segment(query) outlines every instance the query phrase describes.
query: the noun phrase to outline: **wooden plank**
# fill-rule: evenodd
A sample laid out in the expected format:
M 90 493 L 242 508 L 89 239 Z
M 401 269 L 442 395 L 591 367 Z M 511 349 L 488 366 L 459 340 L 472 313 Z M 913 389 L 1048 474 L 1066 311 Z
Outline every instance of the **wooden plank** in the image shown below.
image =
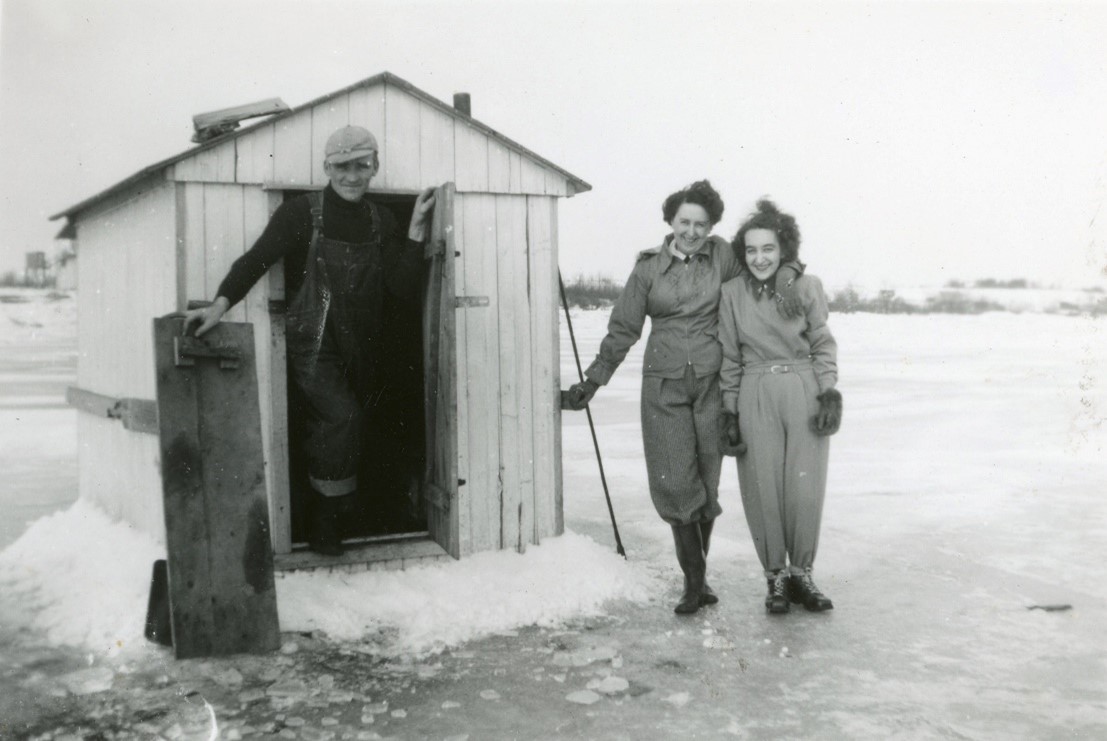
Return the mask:
M 545 193 L 549 195 L 562 196 L 566 196 L 570 195 L 569 185 L 565 177 L 553 170 L 545 169 L 544 171 Z
M 215 182 L 234 182 L 235 178 L 236 154 L 236 139 L 231 139 L 221 144 L 201 151 L 176 163 L 174 167 L 173 178 L 178 181 Z
M 378 140 L 378 144 L 383 147 L 386 132 L 385 125 L 385 85 L 383 83 L 350 91 L 348 98 L 350 124 L 364 127 L 374 134 Z
M 531 345 L 527 252 L 527 206 L 525 197 L 499 195 L 497 199 L 497 250 L 501 372 L 501 456 L 503 473 L 502 524 L 502 547 L 524 552 L 533 532 L 533 433 L 531 427 Z
M 334 132 L 350 124 L 350 116 L 348 96 L 342 95 L 315 106 L 311 110 L 311 182 L 317 185 L 326 185 L 328 178 L 324 170 L 325 150 L 325 142 Z
M 470 192 L 481 193 L 488 192 L 488 142 L 486 137 L 463 121 L 454 119 L 455 167 L 456 185 L 458 192 Z
M 549 350 L 551 379 L 548 387 L 549 399 L 549 418 L 552 422 L 553 491 L 552 496 L 553 536 L 561 536 L 564 532 L 563 469 L 562 429 L 560 398 L 561 381 L 560 372 L 560 340 L 559 317 L 560 284 L 559 261 L 559 234 L 558 199 L 550 199 L 550 248 L 549 265 L 550 277 L 547 282 L 550 292 L 544 306 L 532 306 L 532 311 L 543 311 L 549 326 L 549 333 L 544 340 Z M 536 335 L 535 344 L 541 344 L 541 335 Z
M 452 118 L 428 105 L 423 104 L 420 108 L 419 132 L 420 138 L 420 159 L 419 182 L 424 185 L 438 185 L 455 180 L 454 163 L 454 127 Z
M 236 182 L 254 184 L 270 182 L 274 179 L 274 164 L 275 124 L 268 124 L 236 139 L 236 153 L 237 161 L 235 175 Z
M 78 387 L 70 387 L 66 388 L 66 400 L 69 405 L 82 412 L 107 419 L 119 419 L 125 429 L 150 434 L 157 434 L 158 428 L 156 401 L 131 398 L 120 399 L 112 396 L 97 393 Z
M 312 151 L 311 130 L 312 120 L 310 111 L 305 111 L 275 122 L 274 142 L 273 181 L 289 187 L 306 185 L 312 183 Z
M 245 250 L 243 229 L 244 223 L 244 186 L 233 184 L 205 184 L 203 209 L 204 225 L 204 251 L 207 267 L 204 295 L 214 298 L 220 284 L 229 271 L 233 263 Z M 224 316 L 225 321 L 237 322 L 247 320 L 246 307 L 241 303 L 231 308 Z
M 455 334 L 455 397 L 457 450 L 456 461 L 458 540 L 458 558 L 474 553 L 471 519 L 472 488 L 468 485 L 470 467 L 469 426 L 470 413 L 468 399 L 470 380 L 468 373 L 468 329 L 465 312 L 459 313 L 455 310 L 452 321 Z M 466 289 L 466 264 L 469 250 L 464 228 L 466 196 L 455 193 L 453 200 L 453 218 L 448 227 L 447 240 L 452 237 L 455 248 L 455 261 L 446 264 L 444 286 L 453 285 L 453 296 L 448 292 L 443 292 L 448 307 L 458 295 L 463 295 Z
M 520 157 L 521 179 L 521 191 L 527 194 L 540 195 L 545 193 L 546 183 L 544 169 L 530 159 L 525 157 Z
M 375 543 L 359 547 L 348 547 L 341 556 L 321 556 L 306 549 L 274 557 L 274 566 L 277 571 L 312 570 L 322 568 L 335 568 L 340 571 L 348 571 L 357 566 L 385 562 L 397 563 L 402 567 L 411 562 L 421 561 L 425 559 L 440 560 L 447 560 L 450 556 L 439 544 L 426 537 L 418 539 L 405 538 L 394 542 Z
M 522 157 L 517 151 L 509 150 L 508 181 L 508 192 L 513 193 L 523 193 L 522 180 Z
M 234 344 L 241 358 L 237 368 L 222 368 L 218 361 L 197 358 L 191 366 L 175 366 L 174 344 L 181 334 L 183 320 L 177 316 L 154 320 L 162 470 L 172 618 L 175 656 L 182 658 L 274 650 L 280 643 L 265 490 L 252 326 L 222 322 L 204 338 L 211 345 Z
M 200 437 L 199 386 L 190 375 L 172 371 L 173 337 L 179 334 L 178 323 L 155 319 L 155 349 L 158 367 L 159 436 L 162 450 L 161 461 L 169 570 L 171 612 L 175 655 L 179 658 L 213 655 L 215 624 L 210 607 L 211 569 L 207 554 L 208 498 L 205 494 L 202 467 L 204 463 L 198 442 Z M 168 333 L 160 326 L 169 326 Z
M 495 193 L 510 193 L 510 152 L 505 146 L 491 140 L 488 144 L 488 190 Z
M 551 199 L 544 197 L 528 197 L 528 237 L 530 261 L 532 317 L 532 355 L 534 442 L 534 494 L 535 500 L 534 543 L 541 542 L 542 538 L 555 534 L 556 489 L 558 484 L 555 435 L 555 414 L 560 405 L 554 401 L 559 394 L 557 371 L 560 360 L 556 352 L 558 332 L 555 296 L 556 266 L 553 262 L 551 230 L 552 226 Z
M 178 223 L 183 225 L 183 232 L 179 232 L 179 239 L 183 238 L 184 266 L 185 273 L 183 294 L 178 296 L 178 310 L 184 310 L 190 300 L 206 300 L 216 298 L 207 294 L 207 269 L 205 248 L 204 185 L 200 183 L 184 183 L 183 212 L 178 215 Z
M 244 299 L 247 315 L 254 328 L 255 349 L 257 362 L 259 402 L 263 435 L 263 455 L 265 462 L 266 488 L 269 493 L 270 532 L 273 536 L 273 547 L 276 552 L 287 552 L 291 546 L 287 506 L 288 488 L 287 414 L 283 378 L 285 372 L 285 356 L 283 344 L 277 349 L 272 342 L 274 318 L 269 309 L 274 281 L 272 272 L 277 271 L 283 290 L 283 264 L 270 268 L 270 274 L 258 281 Z M 267 224 L 272 211 L 281 200 L 277 194 L 254 187 L 244 189 L 244 219 L 245 243 L 252 246 Z M 272 376 L 276 367 L 281 375 L 280 391 L 276 393 Z M 273 396 L 280 392 L 279 405 Z M 283 315 L 276 319 L 283 322 Z
M 270 315 L 269 330 L 269 351 L 270 355 L 269 376 L 269 444 L 267 461 L 267 486 L 269 486 L 270 517 L 275 554 L 291 552 L 291 495 L 289 471 L 289 436 L 287 376 L 285 333 L 285 312 Z M 267 278 L 269 301 L 286 301 L 284 266 L 283 259 L 269 269 Z M 282 202 L 284 196 L 278 192 L 266 192 L 270 216 Z
M 420 154 L 421 138 L 420 127 L 421 117 L 420 113 L 421 103 L 416 99 L 393 85 L 385 85 L 385 139 L 379 142 L 381 147 L 381 170 L 377 187 L 418 189 L 425 183 L 420 179 L 421 165 Z
M 495 197 L 487 194 L 468 194 L 463 201 L 463 210 L 465 291 L 469 295 L 489 296 L 490 306 L 462 310 L 466 327 L 466 403 L 468 411 L 470 468 L 467 486 L 470 494 L 472 545 L 475 552 L 499 548 L 499 522 L 501 501 L 499 420 L 500 412 L 499 386 L 501 381 L 499 372 L 498 307 L 495 237 Z

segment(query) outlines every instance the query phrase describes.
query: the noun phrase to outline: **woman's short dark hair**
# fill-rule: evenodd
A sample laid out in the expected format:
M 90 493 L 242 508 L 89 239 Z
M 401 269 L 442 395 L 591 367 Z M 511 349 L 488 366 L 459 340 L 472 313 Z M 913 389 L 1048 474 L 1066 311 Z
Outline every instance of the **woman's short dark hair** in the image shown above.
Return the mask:
M 705 210 L 711 225 L 715 225 L 721 220 L 724 210 L 724 203 L 719 194 L 711 185 L 709 181 L 705 179 L 694 183 L 668 196 L 663 203 L 663 220 L 667 223 L 671 223 L 682 204 L 687 203 L 702 206 Z
M 801 238 L 799 229 L 795 219 L 792 215 L 781 212 L 775 204 L 766 197 L 757 202 L 756 209 L 741 225 L 732 242 L 735 253 L 742 265 L 746 266 L 745 245 L 744 238 L 747 232 L 753 229 L 768 229 L 775 233 L 781 250 L 781 264 L 797 260 Z

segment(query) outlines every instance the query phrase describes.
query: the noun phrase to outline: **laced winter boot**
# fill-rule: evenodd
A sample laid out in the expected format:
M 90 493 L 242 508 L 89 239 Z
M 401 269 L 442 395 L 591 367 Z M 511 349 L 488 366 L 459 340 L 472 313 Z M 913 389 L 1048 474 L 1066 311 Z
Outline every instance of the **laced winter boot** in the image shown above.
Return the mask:
M 767 579 L 768 593 L 765 599 L 765 606 L 770 614 L 783 614 L 789 612 L 790 607 L 788 591 L 789 579 L 786 571 L 779 571 Z
M 709 551 L 710 541 L 712 531 L 714 523 L 714 519 L 699 522 L 702 545 L 705 561 Z M 717 596 L 707 583 L 705 577 L 701 600 L 701 605 L 711 605 L 715 604 L 719 601 Z
M 790 598 L 792 602 L 803 605 L 809 611 L 819 612 L 833 609 L 833 602 L 820 591 L 813 581 L 811 574 L 811 568 L 806 568 L 802 574 L 790 576 Z
M 684 574 L 684 592 L 679 602 L 673 610 L 678 614 L 693 614 L 702 606 L 705 569 L 706 565 L 702 545 L 699 523 L 672 526 L 678 561 Z

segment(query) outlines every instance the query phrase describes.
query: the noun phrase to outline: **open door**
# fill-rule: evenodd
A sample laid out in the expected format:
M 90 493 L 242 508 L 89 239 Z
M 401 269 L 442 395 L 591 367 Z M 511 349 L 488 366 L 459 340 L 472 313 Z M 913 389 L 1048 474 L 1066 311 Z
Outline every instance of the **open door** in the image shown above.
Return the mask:
M 424 395 L 426 454 L 422 489 L 430 536 L 455 559 L 460 557 L 457 463 L 458 456 L 455 282 L 454 184 L 448 183 L 437 189 L 431 235 L 425 250 L 429 265 L 423 311 Z

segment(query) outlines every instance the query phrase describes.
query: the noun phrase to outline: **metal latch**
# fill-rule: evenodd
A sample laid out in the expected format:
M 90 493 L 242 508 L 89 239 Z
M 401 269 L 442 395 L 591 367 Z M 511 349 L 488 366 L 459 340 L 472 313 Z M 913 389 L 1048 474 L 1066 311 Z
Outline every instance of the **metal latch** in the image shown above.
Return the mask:
M 489 306 L 490 302 L 489 297 L 485 296 L 460 296 L 455 298 L 455 308 L 463 308 Z
M 224 369 L 238 369 L 242 354 L 237 346 L 230 344 L 209 345 L 200 339 L 188 336 L 176 336 L 174 340 L 174 366 L 179 367 L 194 367 L 196 358 L 211 358 L 219 360 L 219 368 Z

